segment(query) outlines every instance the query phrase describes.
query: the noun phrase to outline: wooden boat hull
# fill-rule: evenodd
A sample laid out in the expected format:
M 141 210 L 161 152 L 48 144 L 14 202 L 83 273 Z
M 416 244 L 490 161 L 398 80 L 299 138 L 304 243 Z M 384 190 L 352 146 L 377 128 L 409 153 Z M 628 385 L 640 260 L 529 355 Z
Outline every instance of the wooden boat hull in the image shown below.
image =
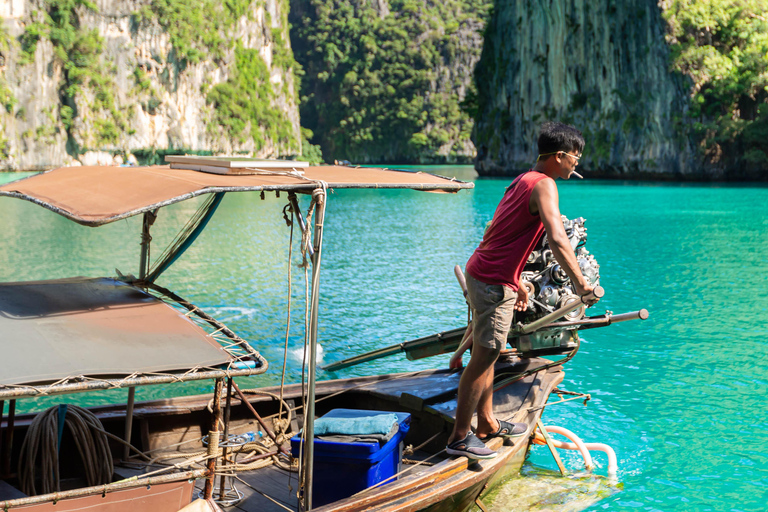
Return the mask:
M 374 509 L 384 511 L 467 511 L 497 484 L 519 472 L 530 444 L 530 435 L 511 440 L 493 439 L 487 444 L 498 452 L 497 458 L 470 463 L 467 458 L 446 456 L 444 448 L 455 418 L 456 394 L 460 373 L 443 370 L 431 370 L 420 372 L 366 377 L 318 382 L 316 389 L 318 416 L 336 408 L 343 408 L 407 412 L 411 414 L 411 426 L 404 444 L 420 447 L 396 480 L 364 490 L 348 498 L 313 509 L 324 512 L 354 512 Z M 132 444 L 143 450 L 173 449 L 180 443 L 200 450 L 200 440 L 210 425 L 209 394 L 139 403 L 135 405 Z M 527 423 L 532 431 L 550 394 L 563 379 L 562 369 L 558 366 L 531 374 L 494 392 L 494 410 L 498 418 Z M 266 512 L 285 509 L 263 496 L 278 497 L 281 504 L 297 510 L 296 476 L 271 468 L 272 472 L 259 470 L 238 474 L 250 487 L 242 490 L 246 498 L 239 505 L 240 510 Z M 278 387 L 255 390 L 247 395 L 249 403 L 263 418 L 277 413 L 280 404 L 270 394 L 281 393 Z M 249 409 L 233 396 L 231 400 L 230 433 L 261 429 Z M 116 405 L 90 408 L 109 431 L 121 436 L 126 414 L 125 407 Z M 497 378 L 503 380 L 549 362 L 541 358 L 497 364 Z M 284 400 L 301 415 L 301 385 L 289 385 L 283 389 Z M 32 415 L 16 417 L 17 439 L 22 439 Z M 117 512 L 136 509 L 129 500 L 124 508 L 109 508 Z M 127 478 L 133 475 L 115 467 L 118 477 Z M 58 500 L 60 505 L 83 498 Z M 294 419 L 294 432 L 302 422 Z M 433 465 L 414 463 L 425 460 Z M 115 452 L 121 452 L 121 446 L 115 446 Z
M 530 446 L 530 436 L 526 436 L 505 441 L 499 438 L 488 441 L 486 445 L 498 452 L 498 457 L 489 460 L 471 461 L 463 457 L 449 458 L 436 465 L 427 474 L 406 476 L 396 482 L 345 500 L 316 509 L 320 512 L 354 512 L 373 509 L 393 512 L 428 511 L 433 512 L 470 510 L 478 499 L 486 495 L 495 487 L 506 479 L 518 473 Z M 545 403 L 550 394 L 563 379 L 565 374 L 556 367 L 549 378 L 543 379 L 539 388 L 529 395 L 514 420 L 527 423 L 531 433 L 543 410 L 539 408 Z M 533 411 L 525 412 L 525 408 L 533 408 Z

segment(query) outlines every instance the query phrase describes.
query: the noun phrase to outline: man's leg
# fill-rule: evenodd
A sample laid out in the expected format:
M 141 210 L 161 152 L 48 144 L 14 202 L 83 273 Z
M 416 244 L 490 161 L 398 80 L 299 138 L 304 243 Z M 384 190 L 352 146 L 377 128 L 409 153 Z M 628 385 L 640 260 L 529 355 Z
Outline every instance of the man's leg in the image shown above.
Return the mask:
M 485 387 L 480 397 L 477 407 L 477 426 L 476 433 L 482 438 L 492 433 L 497 432 L 499 428 L 499 424 L 495 417 L 493 410 L 493 391 L 494 369 L 494 364 L 492 364 L 486 374 L 486 380 Z
M 471 358 L 461 377 L 458 390 L 458 400 L 456 412 L 456 419 L 453 431 L 448 441 L 449 444 L 457 440 L 464 439 L 470 430 L 472 416 L 483 398 L 491 405 L 483 404 L 484 409 L 490 409 L 490 418 L 493 419 L 492 404 L 492 394 L 493 366 L 500 352 L 500 348 L 488 348 L 474 343 Z M 485 433 L 495 431 L 497 426 L 493 424 L 493 430 L 481 430 Z M 488 390 L 489 381 L 492 386 Z

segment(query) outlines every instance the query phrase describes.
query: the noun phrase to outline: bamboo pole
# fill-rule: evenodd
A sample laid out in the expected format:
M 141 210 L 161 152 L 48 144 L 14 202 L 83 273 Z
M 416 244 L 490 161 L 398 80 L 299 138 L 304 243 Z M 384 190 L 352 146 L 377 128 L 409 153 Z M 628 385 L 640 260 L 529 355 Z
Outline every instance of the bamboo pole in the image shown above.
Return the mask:
M 312 508 L 313 466 L 314 460 L 314 431 L 315 397 L 316 365 L 319 295 L 319 278 L 322 249 L 322 236 L 326 202 L 325 189 L 318 189 L 313 192 L 313 197 L 317 202 L 315 220 L 315 231 L 314 236 L 315 254 L 312 260 L 312 291 L 310 315 L 309 350 L 309 370 L 307 398 L 305 416 L 306 420 L 304 456 L 304 510 L 309 512 Z
M 223 378 L 217 378 L 215 382 L 214 395 L 212 409 L 211 425 L 208 436 L 208 456 L 210 457 L 207 462 L 207 477 L 204 490 L 204 499 L 209 499 L 212 497 L 215 475 L 216 463 L 219 441 L 219 436 L 218 425 L 221 418 L 221 398 L 223 383 Z

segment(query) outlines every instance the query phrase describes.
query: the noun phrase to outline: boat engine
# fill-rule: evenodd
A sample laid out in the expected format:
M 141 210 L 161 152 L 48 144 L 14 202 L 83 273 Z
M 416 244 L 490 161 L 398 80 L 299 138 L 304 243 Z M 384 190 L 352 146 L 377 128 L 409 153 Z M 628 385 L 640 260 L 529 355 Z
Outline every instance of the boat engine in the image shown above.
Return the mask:
M 550 247 L 545 233 L 529 257 L 520 278 L 520 286 L 525 286 L 529 293 L 528 307 L 525 311 L 516 313 L 516 323 L 527 324 L 575 301 L 580 301 L 569 278 L 555 259 Z M 569 352 L 577 346 L 576 328 L 551 327 L 542 329 L 527 335 L 516 335 L 514 327 L 509 338 L 509 344 L 523 356 L 534 356 Z M 599 266 L 596 260 L 585 247 L 587 239 L 587 231 L 584 218 L 580 217 L 572 220 L 562 215 L 563 224 L 582 273 L 593 287 L 599 285 Z M 563 321 L 578 321 L 585 317 L 585 309 L 584 305 L 563 317 Z

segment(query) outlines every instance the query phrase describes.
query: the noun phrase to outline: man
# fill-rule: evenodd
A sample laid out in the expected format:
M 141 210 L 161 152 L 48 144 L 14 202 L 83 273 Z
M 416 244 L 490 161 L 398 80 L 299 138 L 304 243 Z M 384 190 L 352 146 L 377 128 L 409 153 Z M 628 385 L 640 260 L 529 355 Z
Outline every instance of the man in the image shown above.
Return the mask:
M 448 442 L 447 453 L 477 459 L 494 458 L 496 453 L 486 447 L 482 441 L 494 437 L 513 437 L 525 435 L 527 428 L 525 424 L 502 421 L 494 417 L 492 403 L 494 364 L 507 341 L 515 310 L 524 311 L 529 298 L 524 287 L 519 287 L 519 279 L 529 255 L 545 230 L 554 257 L 570 278 L 577 294 L 584 296 L 592 292 L 592 287 L 582 274 L 562 224 L 556 178 L 568 179 L 574 173 L 584 146 L 583 135 L 572 126 L 552 122 L 542 125 L 538 142 L 539 156 L 534 168 L 518 177 L 506 191 L 480 244 L 465 266 L 469 302 L 473 312 L 472 356 L 460 380 L 455 426 Z M 470 430 L 472 417 L 477 410 L 477 427 L 475 433 Z

